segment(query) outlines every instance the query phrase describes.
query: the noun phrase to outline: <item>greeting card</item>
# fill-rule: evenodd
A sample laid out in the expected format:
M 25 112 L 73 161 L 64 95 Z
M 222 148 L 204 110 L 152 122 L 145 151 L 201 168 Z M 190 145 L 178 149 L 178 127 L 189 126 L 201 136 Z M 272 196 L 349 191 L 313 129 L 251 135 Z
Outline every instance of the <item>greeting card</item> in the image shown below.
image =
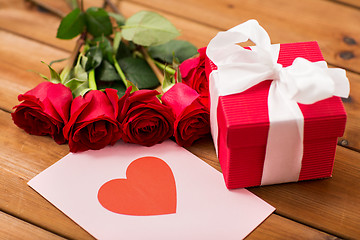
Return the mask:
M 31 180 L 28 184 L 35 190 L 87 231 L 97 239 L 241 239 L 245 237 L 273 212 L 274 208 L 256 196 L 245 189 L 228 190 L 223 183 L 222 174 L 183 148 L 169 140 L 151 147 L 121 143 L 96 151 L 89 151 L 81 153 L 69 154 Z

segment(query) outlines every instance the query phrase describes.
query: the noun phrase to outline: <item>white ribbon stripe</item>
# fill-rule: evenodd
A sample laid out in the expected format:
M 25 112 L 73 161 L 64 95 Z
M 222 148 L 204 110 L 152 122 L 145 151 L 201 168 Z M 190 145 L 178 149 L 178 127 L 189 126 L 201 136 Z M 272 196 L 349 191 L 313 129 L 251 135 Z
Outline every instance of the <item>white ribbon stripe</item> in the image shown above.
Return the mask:
M 349 82 L 343 69 L 329 69 L 325 61 L 313 63 L 303 58 L 296 58 L 291 66 L 284 68 L 277 61 L 279 56 L 280 44 L 271 45 L 270 39 L 266 31 L 260 26 L 256 20 L 250 20 L 225 32 L 219 32 L 210 42 L 207 48 L 207 56 L 219 68 L 210 74 L 209 84 L 211 99 L 211 108 L 210 113 L 212 137 L 218 153 L 218 139 L 217 106 L 219 97 L 242 92 L 265 80 L 273 79 L 269 92 L 268 101 L 270 126 L 268 136 L 262 181 L 262 185 L 286 182 L 297 181 L 299 177 L 303 152 L 303 138 L 304 118 L 297 103 L 310 104 L 333 96 L 348 97 L 349 93 Z M 257 45 L 248 50 L 243 48 L 236 43 L 251 41 Z

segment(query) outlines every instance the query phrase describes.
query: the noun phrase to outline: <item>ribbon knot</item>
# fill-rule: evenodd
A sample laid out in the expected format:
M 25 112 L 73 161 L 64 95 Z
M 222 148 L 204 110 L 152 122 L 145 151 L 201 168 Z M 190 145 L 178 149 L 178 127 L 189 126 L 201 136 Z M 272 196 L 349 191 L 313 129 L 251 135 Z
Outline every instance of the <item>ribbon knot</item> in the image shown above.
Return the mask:
M 282 73 L 283 69 L 283 66 L 281 64 L 277 63 L 275 63 L 273 69 L 273 76 L 272 76 L 269 78 L 275 81 L 279 81 L 281 78 Z

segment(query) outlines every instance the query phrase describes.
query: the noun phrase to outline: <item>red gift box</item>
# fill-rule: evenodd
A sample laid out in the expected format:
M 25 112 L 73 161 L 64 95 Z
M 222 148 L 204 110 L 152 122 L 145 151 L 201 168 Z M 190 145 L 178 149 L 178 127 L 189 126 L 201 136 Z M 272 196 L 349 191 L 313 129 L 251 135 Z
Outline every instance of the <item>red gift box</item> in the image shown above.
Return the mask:
M 271 80 L 266 80 L 240 93 L 219 97 L 217 112 L 218 128 L 218 155 L 226 185 L 230 189 L 243 187 L 260 186 L 262 178 L 269 126 L 268 97 Z M 298 104 L 304 117 L 303 155 L 299 180 L 305 180 L 331 177 L 337 141 L 337 137 L 342 136 L 345 128 L 346 114 L 340 97 L 334 96 L 311 104 Z M 297 57 L 302 57 L 312 62 L 323 61 L 324 59 L 316 42 L 280 44 L 278 63 L 286 67 L 292 64 Z M 210 72 L 218 68 L 207 58 L 206 69 L 208 77 Z

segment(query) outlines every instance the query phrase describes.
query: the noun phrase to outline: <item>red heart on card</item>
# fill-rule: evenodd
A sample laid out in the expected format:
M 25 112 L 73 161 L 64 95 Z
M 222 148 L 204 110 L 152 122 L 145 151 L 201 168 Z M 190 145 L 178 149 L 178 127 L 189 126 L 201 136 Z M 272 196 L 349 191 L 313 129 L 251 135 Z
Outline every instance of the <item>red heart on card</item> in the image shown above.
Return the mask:
M 128 167 L 126 173 L 127 179 L 113 179 L 103 184 L 98 191 L 98 200 L 103 207 L 112 212 L 120 214 L 140 216 L 159 215 L 175 213 L 177 201 L 176 192 L 176 186 L 174 176 L 170 167 L 162 160 L 155 157 L 148 156 L 134 160 Z

